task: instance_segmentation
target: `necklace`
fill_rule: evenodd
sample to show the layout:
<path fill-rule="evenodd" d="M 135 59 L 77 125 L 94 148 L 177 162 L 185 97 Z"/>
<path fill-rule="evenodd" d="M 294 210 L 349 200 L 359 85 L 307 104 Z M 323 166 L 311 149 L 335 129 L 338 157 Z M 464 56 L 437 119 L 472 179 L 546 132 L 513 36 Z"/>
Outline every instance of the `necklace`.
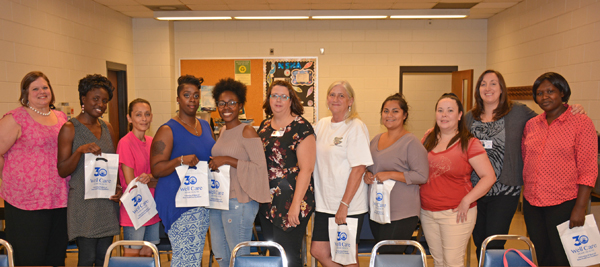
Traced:
<path fill-rule="evenodd" d="M 196 129 L 198 121 L 199 120 L 195 119 L 195 123 L 193 128 L 197 136 L 198 135 L 199 135 L 198 131 Z M 192 126 L 188 124 L 184 121 L 181 119 L 182 118 L 178 116 L 179 120 L 183 123 L 189 127 L 193 127 Z"/>
<path fill-rule="evenodd" d="M 29 108 L 35 112 L 43 116 L 48 116 L 50 115 L 52 111 L 51 110 L 46 113 L 44 113 L 36 109 L 29 105 L 28 106 Z"/>

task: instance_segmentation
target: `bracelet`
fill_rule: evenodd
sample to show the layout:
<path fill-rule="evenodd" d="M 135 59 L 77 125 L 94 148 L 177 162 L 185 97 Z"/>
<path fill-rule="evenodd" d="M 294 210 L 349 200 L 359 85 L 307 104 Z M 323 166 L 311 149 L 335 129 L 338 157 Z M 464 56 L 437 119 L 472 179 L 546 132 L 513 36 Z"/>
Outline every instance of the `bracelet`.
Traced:
<path fill-rule="evenodd" d="M 183 154 L 180 158 L 180 166 L 184 165 L 183 164 Z"/>
<path fill-rule="evenodd" d="M 341 200 L 340 203 L 344 205 L 349 208 L 349 204 L 348 204 Z"/>

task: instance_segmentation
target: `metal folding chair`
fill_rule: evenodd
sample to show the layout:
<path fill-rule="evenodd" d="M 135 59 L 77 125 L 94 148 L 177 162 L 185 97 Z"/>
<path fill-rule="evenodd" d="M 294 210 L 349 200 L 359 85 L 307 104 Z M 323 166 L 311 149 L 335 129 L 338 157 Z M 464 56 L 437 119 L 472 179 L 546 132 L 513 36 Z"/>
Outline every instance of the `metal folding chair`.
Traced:
<path fill-rule="evenodd" d="M 13 253 L 13 249 L 11 245 L 6 241 L 2 239 L 0 239 L 0 245 L 4 246 L 4 247 L 6 250 L 7 254 L 0 254 L 0 266 L 3 266 L 14 267 Z"/>
<path fill-rule="evenodd" d="M 282 246 L 275 242 L 271 241 L 247 241 L 245 242 L 241 242 L 235 246 L 231 254 L 230 267 L 287 267 L 288 265 L 286 254 Z M 271 256 L 249 255 L 245 255 L 237 256 L 238 249 L 248 246 L 273 247 L 278 249 L 280 253 L 280 256 Z"/>
<path fill-rule="evenodd" d="M 419 242 L 411 240 L 384 240 L 379 242 L 373 247 L 370 260 L 369 267 L 383 267 L 387 266 L 406 267 L 427 267 L 427 258 L 425 250 Z M 380 247 L 385 245 L 410 245 L 416 247 L 420 251 L 420 255 L 406 254 L 382 254 L 378 255 L 377 252 Z"/>
<path fill-rule="evenodd" d="M 525 242 L 529 246 L 529 250 L 518 250 L 521 252 L 532 261 L 536 265 L 538 265 L 537 260 L 534 244 L 527 237 L 516 235 L 492 235 L 484 240 L 482 244 L 480 256 L 479 267 L 504 267 L 503 258 L 505 249 L 486 249 L 488 243 L 494 240 L 519 240 Z M 508 262 L 509 266 L 530 266 L 522 258 L 515 253 L 508 252 L 506 257 Z"/>
<path fill-rule="evenodd" d="M 104 267 L 160 267 L 160 259 L 158 250 L 155 245 L 149 242 L 145 241 L 124 240 L 120 240 L 113 243 L 108 249 L 105 256 Z M 114 257 L 111 257 L 112 252 L 116 246 L 123 246 L 126 245 L 146 246 L 151 248 L 154 257 L 122 257 L 118 256 Z"/>

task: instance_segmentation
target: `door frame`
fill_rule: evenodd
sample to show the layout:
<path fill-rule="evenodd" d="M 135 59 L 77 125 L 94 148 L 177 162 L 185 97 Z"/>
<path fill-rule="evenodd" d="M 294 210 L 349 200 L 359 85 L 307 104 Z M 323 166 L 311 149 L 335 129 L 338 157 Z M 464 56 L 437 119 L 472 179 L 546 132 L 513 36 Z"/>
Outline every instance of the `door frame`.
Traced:
<path fill-rule="evenodd" d="M 402 96 L 403 94 L 403 74 L 406 73 L 449 73 L 451 74 L 453 72 L 458 71 L 458 66 L 400 66 L 399 87 L 399 92 Z"/>
<path fill-rule="evenodd" d="M 119 129 L 119 133 L 116 133 L 119 139 L 126 135 L 128 132 L 128 123 L 127 119 L 128 99 L 127 90 L 128 92 L 127 83 L 127 65 L 119 63 L 114 62 L 106 61 L 106 65 L 107 71 L 115 71 L 117 75 L 117 85 L 112 85 L 119 89 L 117 91 L 118 107 Z"/>

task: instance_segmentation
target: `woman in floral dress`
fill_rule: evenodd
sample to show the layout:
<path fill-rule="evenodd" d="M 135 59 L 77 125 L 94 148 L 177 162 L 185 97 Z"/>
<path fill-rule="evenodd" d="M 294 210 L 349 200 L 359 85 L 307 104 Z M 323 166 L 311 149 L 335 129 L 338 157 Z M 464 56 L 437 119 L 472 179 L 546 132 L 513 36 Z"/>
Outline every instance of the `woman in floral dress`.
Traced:
<path fill-rule="evenodd" d="M 301 255 L 302 238 L 305 236 L 307 224 L 314 207 L 313 181 L 312 176 L 316 155 L 315 137 L 313 128 L 309 122 L 301 116 L 303 112 L 302 106 L 290 83 L 283 81 L 274 81 L 267 91 L 267 98 L 263 106 L 268 118 L 261 123 L 258 133 L 263 143 L 267 164 L 272 202 L 261 204 L 258 213 L 265 238 L 279 243 L 285 250 L 290 267 L 303 266 Z M 277 251 L 270 250 L 271 255 L 278 255 Z"/>

